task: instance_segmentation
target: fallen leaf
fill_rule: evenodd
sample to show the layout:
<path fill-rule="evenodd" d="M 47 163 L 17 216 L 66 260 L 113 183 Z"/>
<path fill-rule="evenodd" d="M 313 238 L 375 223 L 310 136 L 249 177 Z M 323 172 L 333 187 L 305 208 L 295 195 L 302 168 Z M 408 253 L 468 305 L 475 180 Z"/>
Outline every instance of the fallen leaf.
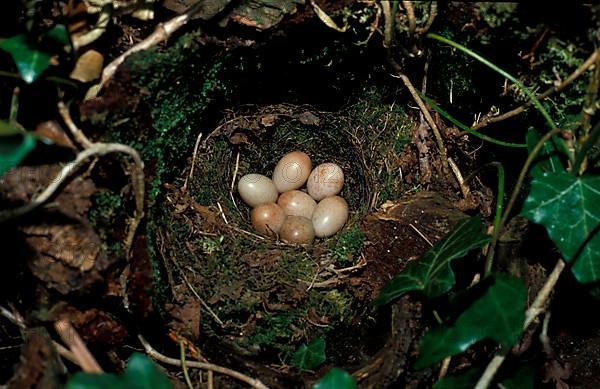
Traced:
<path fill-rule="evenodd" d="M 104 59 L 102 54 L 94 50 L 89 50 L 79 57 L 73 70 L 70 75 L 70 78 L 83 82 L 89 82 L 97 79 L 100 77 L 103 67 Z"/>

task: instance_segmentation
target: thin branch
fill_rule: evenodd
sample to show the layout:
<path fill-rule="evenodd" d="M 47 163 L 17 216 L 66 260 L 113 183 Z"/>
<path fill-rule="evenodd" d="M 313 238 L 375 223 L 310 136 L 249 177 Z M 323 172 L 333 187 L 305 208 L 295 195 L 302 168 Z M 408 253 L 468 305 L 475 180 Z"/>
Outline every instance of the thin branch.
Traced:
<path fill-rule="evenodd" d="M 91 373 L 100 373 L 103 371 L 98 363 L 90 352 L 85 344 L 77 332 L 72 326 L 69 321 L 65 319 L 62 319 L 55 322 L 54 327 L 64 343 L 68 346 L 70 350 L 74 355 L 83 371 Z"/>
<path fill-rule="evenodd" d="M 84 148 L 88 148 L 92 146 L 93 143 L 88 139 L 85 135 L 74 123 L 71 117 L 68 107 L 60 100 L 58 104 L 58 109 L 60 114 L 68 128 L 71 132 L 76 141 Z"/>
<path fill-rule="evenodd" d="M 259 380 L 248 376 L 244 374 L 228 368 L 209 363 L 194 361 L 187 361 L 187 367 L 192 368 L 197 368 L 224 374 L 237 379 L 249 385 L 254 388 L 261 389 L 268 389 L 268 387 Z M 154 359 L 163 363 L 175 366 L 181 366 L 181 361 L 177 359 L 168 357 L 155 350 L 146 340 L 142 335 L 138 335 L 138 338 L 142 344 L 147 354 Z"/>
<path fill-rule="evenodd" d="M 176 31 L 187 23 L 199 10 L 204 5 L 205 1 L 198 1 L 186 12 L 173 18 L 165 23 L 158 24 L 153 33 L 145 39 L 129 49 L 114 60 L 104 68 L 100 85 L 105 86 L 106 84 L 114 74 L 119 66 L 123 63 L 128 56 L 136 52 L 146 50 L 167 39 Z"/>
<path fill-rule="evenodd" d="M 407 12 L 407 16 L 409 24 L 409 38 L 413 38 L 416 28 L 416 19 L 414 9 L 412 2 L 413 1 L 402 1 L 403 6 Z"/>
<path fill-rule="evenodd" d="M 427 20 L 425 25 L 416 29 L 416 34 L 421 35 L 427 33 L 431 27 L 437 16 L 437 12 L 438 8 L 437 1 L 432 1 L 430 5 L 429 15 L 428 20 Z"/>
<path fill-rule="evenodd" d="M 538 315 L 544 311 L 544 307 L 561 274 L 565 267 L 565 263 L 563 259 L 559 259 L 552 272 L 548 277 L 544 285 L 537 295 L 534 301 L 525 314 L 525 319 L 523 327 L 524 332 Z M 506 358 L 509 351 L 509 349 L 505 348 L 491 360 L 474 389 L 487 389 L 491 383 L 494 376 Z"/>
<path fill-rule="evenodd" d="M 393 36 L 393 22 L 391 8 L 389 2 L 384 1 L 382 4 L 385 22 L 384 39 L 384 46 L 386 49 L 388 61 L 393 68 L 397 75 L 403 82 L 409 91 L 411 95 L 421 110 L 428 124 L 431 128 L 434 134 L 439 149 L 442 162 L 443 173 L 448 175 L 449 167 L 447 157 L 447 151 L 440 132 L 429 111 L 420 97 L 409 78 L 404 74 L 401 67 L 394 59 L 391 51 Z"/>
<path fill-rule="evenodd" d="M 561 91 L 582 75 L 587 70 L 594 64 L 600 53 L 600 49 L 592 53 L 590 57 L 558 86 L 553 86 L 537 96 L 538 101 L 544 99 L 557 92 Z M 472 129 L 479 129 L 485 127 L 490 124 L 499 122 L 518 115 L 522 113 L 533 104 L 530 100 L 522 105 L 501 115 L 487 118 L 472 126 Z"/>
<path fill-rule="evenodd" d="M 111 19 L 113 6 L 110 2 L 102 8 L 98 18 L 96 24 L 93 28 L 82 35 L 77 36 L 73 38 L 73 46 L 75 50 L 92 43 L 102 36 L 104 34 Z"/>

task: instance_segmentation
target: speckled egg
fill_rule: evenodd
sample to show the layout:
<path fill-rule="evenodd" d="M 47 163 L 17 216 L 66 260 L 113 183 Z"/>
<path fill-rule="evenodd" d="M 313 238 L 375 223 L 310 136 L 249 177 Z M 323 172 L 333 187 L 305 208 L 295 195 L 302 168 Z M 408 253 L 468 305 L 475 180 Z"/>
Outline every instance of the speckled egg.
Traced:
<path fill-rule="evenodd" d="M 266 203 L 257 206 L 251 210 L 251 221 L 254 228 L 261 233 L 265 235 L 272 235 L 275 233 L 279 233 L 286 218 L 286 215 L 283 209 L 275 203 Z"/>
<path fill-rule="evenodd" d="M 347 203 L 341 196 L 333 196 L 323 199 L 318 203 L 312 216 L 312 221 L 315 233 L 316 236 L 321 238 L 331 236 L 340 231 L 346 222 L 347 222 L 349 214 L 349 208 Z"/>
<path fill-rule="evenodd" d="M 293 151 L 283 156 L 276 166 L 273 173 L 273 181 L 278 191 L 281 193 L 300 188 L 304 185 L 312 169 L 312 163 L 309 156 L 306 153 L 298 151 Z"/>
<path fill-rule="evenodd" d="M 344 175 L 342 170 L 336 163 L 324 163 L 317 166 L 311 173 L 308 179 L 307 186 L 307 191 L 312 198 L 318 201 L 337 194 L 341 191 L 344 183 Z"/>
<path fill-rule="evenodd" d="M 287 216 L 280 231 L 280 236 L 283 241 L 287 243 L 294 243 L 303 244 L 312 243 L 315 237 L 315 233 L 312 221 L 310 219 L 300 216 Z"/>
<path fill-rule="evenodd" d="M 292 190 L 281 194 L 278 199 L 277 204 L 285 211 L 286 215 L 299 216 L 305 217 L 309 219 L 311 218 L 317 204 L 313 198 L 304 192 L 296 190 Z"/>
<path fill-rule="evenodd" d="M 278 197 L 278 192 L 272 180 L 264 175 L 258 174 L 248 174 L 243 176 L 238 183 L 238 192 L 240 196 L 251 208 L 261 204 L 272 202 L 276 202 Z"/>

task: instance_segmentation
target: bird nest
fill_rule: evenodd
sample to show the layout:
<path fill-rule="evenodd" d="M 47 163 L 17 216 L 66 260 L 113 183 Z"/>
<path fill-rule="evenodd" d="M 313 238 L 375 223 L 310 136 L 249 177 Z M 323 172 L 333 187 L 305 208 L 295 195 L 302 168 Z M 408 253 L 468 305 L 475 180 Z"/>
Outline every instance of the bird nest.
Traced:
<path fill-rule="evenodd" d="M 245 108 L 229 112 L 215 130 L 198 140 L 188 168 L 183 177 L 169 186 L 168 200 L 161 223 L 157 224 L 157 246 L 169 269 L 168 278 L 177 300 L 194 299 L 200 302 L 202 312 L 199 331 L 189 335 L 205 342 L 204 347 L 230 350 L 230 358 L 240 357 L 270 365 L 288 366 L 298 346 L 320 337 L 327 341 L 327 361 L 339 366 L 360 365 L 383 344 L 381 324 L 371 306 L 374 291 L 361 281 L 360 273 L 366 264 L 363 252 L 365 237 L 361 224 L 365 216 L 386 198 L 399 196 L 404 188 L 398 169 L 399 152 L 406 143 L 411 124 L 407 116 L 401 111 L 380 104 L 376 106 L 353 106 L 339 113 L 319 112 L 307 106 L 281 105 Z M 317 239 L 311 245 L 290 245 L 276 239 L 259 235 L 250 224 L 250 209 L 237 194 L 237 182 L 244 174 L 257 173 L 271 176 L 278 159 L 293 150 L 303 151 L 310 156 L 314 166 L 324 162 L 335 162 L 344 170 L 345 182 L 341 195 L 349 203 L 350 217 L 343 229 L 331 238 Z M 353 338 L 359 334 L 370 334 L 370 353 L 345 344 L 345 335 Z M 337 343 L 345 347 L 333 347 Z"/>

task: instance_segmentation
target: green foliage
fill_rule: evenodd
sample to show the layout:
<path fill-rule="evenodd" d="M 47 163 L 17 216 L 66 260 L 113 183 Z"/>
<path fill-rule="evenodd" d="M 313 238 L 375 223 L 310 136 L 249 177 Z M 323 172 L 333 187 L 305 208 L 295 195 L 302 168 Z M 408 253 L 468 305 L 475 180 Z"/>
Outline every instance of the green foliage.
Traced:
<path fill-rule="evenodd" d="M 501 2 L 497 3 L 491 2 L 478 2 L 477 5 L 478 10 L 481 17 L 490 27 L 495 28 L 499 27 L 514 18 L 514 14 L 518 5 L 517 3 Z"/>
<path fill-rule="evenodd" d="M 351 259 L 359 253 L 366 238 L 360 227 L 360 223 L 355 223 L 350 229 L 339 232 L 336 236 L 337 239 L 334 242 L 334 246 L 332 249 L 337 263 L 343 266 L 352 263 Z"/>
<path fill-rule="evenodd" d="M 544 225 L 551 239 L 556 245 L 567 262 L 573 263 L 572 272 L 580 283 L 590 283 L 600 280 L 600 235 L 598 231 L 600 224 L 600 177 L 576 177 L 563 171 L 555 173 L 546 173 L 532 180 L 530 192 L 523 207 L 522 214 L 533 222 Z"/>
<path fill-rule="evenodd" d="M 57 51 L 47 51 L 47 45 L 38 44 L 25 34 L 20 34 L 0 41 L 0 48 L 11 55 L 23 80 L 27 83 L 32 83 L 49 67 L 52 56 L 58 53 Z M 41 38 L 46 42 L 62 48 L 69 43 L 68 34 L 65 25 L 56 25 Z"/>
<path fill-rule="evenodd" d="M 476 384 L 483 371 L 482 369 L 478 368 L 471 368 L 466 371 L 460 374 L 452 376 L 447 376 L 442 379 L 438 381 L 433 385 L 433 389 L 472 389 Z"/>
<path fill-rule="evenodd" d="M 326 344 L 324 338 L 317 338 L 307 345 L 303 344 L 296 350 L 291 359 L 291 364 L 303 370 L 311 370 L 321 365 L 326 359 L 325 350 Z"/>
<path fill-rule="evenodd" d="M 500 384 L 500 388 L 505 389 L 533 389 L 534 387 L 535 370 L 531 363 L 526 363 L 521 365 L 514 374 L 514 375 L 510 377 L 503 380 Z"/>
<path fill-rule="evenodd" d="M 530 177 L 540 177 L 545 172 L 559 172 L 565 170 L 557 149 L 555 145 L 551 140 L 544 143 L 542 150 L 538 155 L 532 164 L 529 173 Z M 530 128 L 526 135 L 528 150 L 529 154 L 542 137 L 534 128 Z"/>
<path fill-rule="evenodd" d="M 2 176 L 5 172 L 18 165 L 29 153 L 35 147 L 36 143 L 35 138 L 27 134 L 17 134 L 4 136 L 3 134 L 10 134 L 12 126 L 8 123 L 0 120 L 0 176 Z"/>
<path fill-rule="evenodd" d="M 421 291 L 430 298 L 436 297 L 450 290 L 455 282 L 454 274 L 450 265 L 452 260 L 465 256 L 469 251 L 482 246 L 489 241 L 489 237 L 482 232 L 481 218 L 477 216 L 459 222 L 443 239 L 438 242 L 418 260 L 411 261 L 402 272 L 392 279 L 381 291 L 374 304 L 386 304 L 410 291 Z"/>
<path fill-rule="evenodd" d="M 527 297 L 527 292 L 521 280 L 507 274 L 497 274 L 491 277 L 491 283 L 482 296 L 461 314 L 452 325 L 439 327 L 429 330 L 420 341 L 420 354 L 415 364 L 416 369 L 424 368 L 442 360 L 446 357 L 454 355 L 464 351 L 473 344 L 484 339 L 491 339 L 507 347 L 514 345 L 521 335 L 524 321 L 524 315 Z"/>
<path fill-rule="evenodd" d="M 348 373 L 344 370 L 333 367 L 329 372 L 313 385 L 312 389 L 354 389 L 357 387 L 356 380 Z"/>
<path fill-rule="evenodd" d="M 134 353 L 129 360 L 128 364 L 123 374 L 119 375 L 104 373 L 96 374 L 80 372 L 72 376 L 66 384 L 66 389 L 105 389 L 109 388 L 114 389 L 171 389 L 172 385 L 166 375 L 158 369 L 148 357 L 139 353 Z"/>

